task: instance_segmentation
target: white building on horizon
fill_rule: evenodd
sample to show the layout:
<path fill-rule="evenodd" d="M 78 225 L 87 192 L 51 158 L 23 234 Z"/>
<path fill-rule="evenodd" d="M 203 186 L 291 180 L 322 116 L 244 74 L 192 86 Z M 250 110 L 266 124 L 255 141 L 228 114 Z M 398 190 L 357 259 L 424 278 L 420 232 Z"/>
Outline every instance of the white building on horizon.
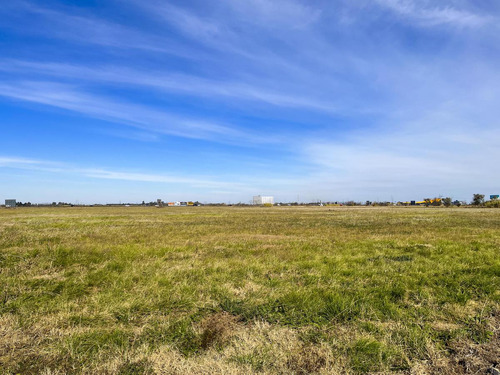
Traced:
<path fill-rule="evenodd" d="M 5 202 L 5 207 L 10 208 L 15 208 L 16 206 L 16 199 L 6 199 Z"/>
<path fill-rule="evenodd" d="M 274 203 L 274 197 L 272 196 L 263 196 L 259 195 L 253 197 L 253 204 L 256 205 L 270 204 L 273 205 Z"/>

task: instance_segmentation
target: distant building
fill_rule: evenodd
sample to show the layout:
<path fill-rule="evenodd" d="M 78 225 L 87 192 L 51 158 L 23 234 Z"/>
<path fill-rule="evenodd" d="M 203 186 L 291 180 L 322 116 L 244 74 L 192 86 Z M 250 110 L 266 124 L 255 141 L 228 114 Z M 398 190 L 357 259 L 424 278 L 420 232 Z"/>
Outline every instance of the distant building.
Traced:
<path fill-rule="evenodd" d="M 253 197 L 253 204 L 256 205 L 260 205 L 269 204 L 273 205 L 274 203 L 274 197 L 272 196 L 262 196 L 258 195 Z"/>
<path fill-rule="evenodd" d="M 5 207 L 12 208 L 12 207 L 16 207 L 16 200 L 14 199 L 6 199 L 5 202 Z"/>

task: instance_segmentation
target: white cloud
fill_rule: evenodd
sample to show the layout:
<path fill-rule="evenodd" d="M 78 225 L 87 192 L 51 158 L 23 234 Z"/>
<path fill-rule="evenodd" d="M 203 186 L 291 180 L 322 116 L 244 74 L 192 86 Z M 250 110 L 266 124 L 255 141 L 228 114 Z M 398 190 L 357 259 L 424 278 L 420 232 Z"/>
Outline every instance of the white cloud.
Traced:
<path fill-rule="evenodd" d="M 308 2 L 303 2 L 291 0 L 239 0 L 235 1 L 227 0 L 224 3 L 238 13 L 245 22 L 257 24 L 261 27 L 274 29 L 277 28 L 283 28 L 302 29 L 315 22 L 321 17 L 321 10 L 317 8 L 309 6 Z"/>
<path fill-rule="evenodd" d="M 178 136 L 187 138 L 200 139 L 222 142 L 267 142 L 269 141 L 239 130 L 234 127 L 227 126 L 205 120 L 183 117 L 148 107 L 141 106 L 136 104 L 117 101 L 104 97 L 84 92 L 73 86 L 50 82 L 37 82 L 29 81 L 25 82 L 7 83 L 0 84 L 0 96 L 8 97 L 30 102 L 38 103 L 77 112 L 91 117 L 119 123 L 153 133 Z"/>
<path fill-rule="evenodd" d="M 465 10 L 458 9 L 450 5 L 446 5 L 445 2 L 430 2 L 425 1 L 403 0 L 375 0 L 378 4 L 391 10 L 400 15 L 425 26 L 444 25 L 449 25 L 463 27 L 476 27 L 484 25 L 490 21 L 490 17 L 473 13 Z"/>
<path fill-rule="evenodd" d="M 189 176 L 171 175 L 160 172 L 156 174 L 125 171 L 119 171 L 100 168 L 89 168 L 71 165 L 67 163 L 43 160 L 38 160 L 19 157 L 0 156 L 0 167 L 7 168 L 21 169 L 45 172 L 73 174 L 91 178 L 143 182 L 150 182 L 170 184 L 180 184 L 192 187 L 223 188 L 234 187 L 241 187 L 244 185 L 233 182 L 219 181 L 215 179 L 209 179 L 206 177 L 197 177 Z"/>
<path fill-rule="evenodd" d="M 105 181 L 119 181 L 122 187 L 118 190 L 127 191 L 123 184 L 127 182 L 138 183 L 145 183 L 141 186 L 153 186 L 146 191 L 154 191 L 158 194 L 163 191 L 175 192 L 181 196 L 195 196 L 202 197 L 212 196 L 211 201 L 215 201 L 213 197 L 220 196 L 220 201 L 227 202 L 229 198 L 246 202 L 251 196 L 264 191 L 284 191 L 292 184 L 296 184 L 297 178 L 279 178 L 251 177 L 244 173 L 224 177 L 205 175 L 170 173 L 160 170 L 156 172 L 131 170 L 124 168 L 116 169 L 88 167 L 63 162 L 31 159 L 27 158 L 7 156 L 0 156 L 0 168 L 41 173 L 45 173 L 50 176 L 49 181 L 61 180 L 66 184 L 73 184 L 78 182 L 88 184 L 92 181 L 102 181 L 92 186 L 105 186 Z M 100 201 L 100 197 L 89 198 L 86 203 L 92 203 Z M 33 192 L 25 200 L 36 201 L 37 197 Z M 57 198 L 49 194 L 46 200 L 58 200 L 67 198 Z M 33 173 L 26 173 L 26 178 L 30 177 Z M 132 197 L 136 192 L 128 191 Z M 39 175 L 36 180 L 44 181 Z"/>
<path fill-rule="evenodd" d="M 276 106 L 298 108 L 296 107 L 331 113 L 336 110 L 334 103 L 330 103 L 314 98 L 310 98 L 292 93 L 271 90 L 253 83 L 208 79 L 191 75 L 167 73 L 163 71 L 153 71 L 146 72 L 118 66 L 93 67 L 68 64 L 14 60 L 0 60 L 0 70 L 25 74 L 45 75 L 54 76 L 65 79 L 74 79 L 86 82 L 97 83 L 107 82 L 116 84 L 129 85 L 169 92 L 173 92 L 207 98 L 217 97 L 223 100 L 227 98 L 233 98 L 241 100 L 262 102 Z"/>
<path fill-rule="evenodd" d="M 477 189 L 494 189 L 500 185 L 500 178 L 492 168 L 491 162 L 500 159 L 500 150 L 497 146 L 500 141 L 500 135 L 495 130 L 500 124 L 491 124 L 476 126 L 464 122 L 460 115 L 449 117 L 446 123 L 441 122 L 444 118 L 439 114 L 409 123 L 395 125 L 387 123 L 383 131 L 363 131 L 363 134 L 353 134 L 338 141 L 320 141 L 316 140 L 305 142 L 303 150 L 305 157 L 318 168 L 308 179 L 309 186 L 328 186 L 339 195 L 347 199 L 374 199 L 389 200 L 392 193 L 398 200 L 421 199 L 424 195 L 435 196 L 440 194 L 452 195 L 456 198 L 467 199 Z"/>
<path fill-rule="evenodd" d="M 23 158 L 15 157 L 0 157 L 0 166 L 4 167 L 15 166 L 29 166 L 42 164 L 43 162 L 39 160 Z"/>
<path fill-rule="evenodd" d="M 0 12 L 6 12 L 4 20 L 0 24 L 12 28 L 19 28 L 22 24 L 22 33 L 28 33 L 85 44 L 131 50 L 140 50 L 153 53 L 165 53 L 190 58 L 200 54 L 164 35 L 160 37 L 154 34 L 150 34 L 115 23 L 98 18 L 88 13 L 83 13 L 76 7 L 66 7 L 64 12 L 44 7 L 25 1 L 17 1 L 2 8 Z M 30 17 L 30 24 L 15 22 L 20 16 Z"/>

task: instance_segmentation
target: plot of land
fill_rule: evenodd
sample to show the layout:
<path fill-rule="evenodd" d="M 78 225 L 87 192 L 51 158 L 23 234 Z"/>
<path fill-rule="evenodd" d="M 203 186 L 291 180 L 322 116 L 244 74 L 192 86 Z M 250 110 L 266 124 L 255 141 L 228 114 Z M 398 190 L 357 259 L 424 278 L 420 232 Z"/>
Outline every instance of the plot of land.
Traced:
<path fill-rule="evenodd" d="M 293 207 L 257 208 L 222 207 L 150 208 L 142 207 L 96 208 L 0 209 L 0 371 L 18 374 L 212 374 L 405 373 L 483 373 L 500 363 L 500 209 Z"/>

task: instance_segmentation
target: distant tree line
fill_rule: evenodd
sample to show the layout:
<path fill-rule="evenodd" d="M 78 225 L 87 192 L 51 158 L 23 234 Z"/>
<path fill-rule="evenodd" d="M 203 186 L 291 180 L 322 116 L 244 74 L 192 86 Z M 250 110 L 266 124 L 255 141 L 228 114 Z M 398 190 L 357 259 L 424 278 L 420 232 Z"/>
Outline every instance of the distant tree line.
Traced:
<path fill-rule="evenodd" d="M 422 201 L 416 203 L 416 205 L 423 205 L 427 207 L 431 206 L 438 207 L 438 206 L 453 207 L 451 206 L 459 207 L 463 205 L 467 205 L 469 203 L 462 201 L 454 200 L 450 197 L 435 197 L 433 198 L 426 198 Z M 415 204 L 415 202 L 397 202 L 397 203 L 385 201 L 372 201 L 368 200 L 363 203 L 352 201 L 343 202 L 342 205 L 349 206 L 388 206 L 392 205 L 405 206 L 409 206 Z M 481 194 L 474 194 L 470 203 L 470 205 L 475 206 L 482 207 L 491 207 L 500 208 L 500 199 L 494 198 L 488 201 L 485 201 L 485 195 Z"/>
<path fill-rule="evenodd" d="M 390 206 L 394 205 L 403 206 L 411 206 L 413 202 L 397 202 L 397 203 L 386 201 L 372 201 L 368 200 L 363 203 L 351 200 L 346 202 L 331 201 L 321 202 L 323 201 L 308 202 L 280 202 L 275 204 L 278 206 L 319 206 Z M 462 205 L 467 205 L 467 202 L 452 199 L 451 197 L 436 197 L 432 198 L 426 198 L 422 201 L 416 203 L 427 207 L 432 206 L 458 207 Z M 485 201 L 485 194 L 473 194 L 472 200 L 469 204 L 477 207 L 500 208 L 500 199 L 493 197 L 489 201 Z M 55 206 L 59 207 L 63 206 L 74 206 L 74 204 L 63 202 L 56 202 L 39 204 L 39 203 L 34 204 L 30 202 L 23 202 L 19 201 L 15 203 L 17 207 L 42 206 Z M 241 202 L 232 204 L 220 203 L 201 203 L 197 201 L 192 205 L 199 206 L 203 205 L 212 206 L 253 206 L 250 204 Z M 158 202 L 149 201 L 151 202 L 142 201 L 142 203 L 131 203 L 105 204 L 116 206 L 130 205 L 139 206 L 156 206 Z M 89 206 L 103 206 L 98 204 Z"/>

